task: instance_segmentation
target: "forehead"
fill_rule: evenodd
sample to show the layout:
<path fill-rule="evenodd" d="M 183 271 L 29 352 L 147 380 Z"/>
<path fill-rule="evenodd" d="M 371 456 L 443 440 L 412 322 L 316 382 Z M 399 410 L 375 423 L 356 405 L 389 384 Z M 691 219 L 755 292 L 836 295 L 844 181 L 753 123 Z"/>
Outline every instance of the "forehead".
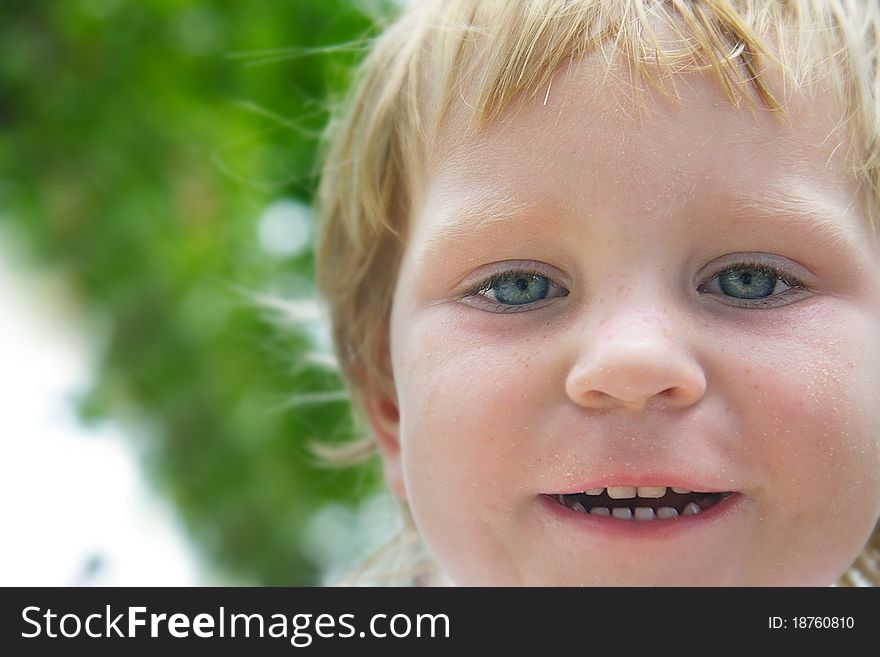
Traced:
<path fill-rule="evenodd" d="M 531 205 L 553 207 L 555 214 L 591 210 L 618 213 L 621 221 L 637 220 L 661 208 L 672 212 L 702 195 L 734 196 L 760 214 L 763 198 L 788 206 L 789 215 L 811 207 L 814 215 L 854 217 L 846 227 L 851 240 L 867 242 L 870 238 L 868 197 L 852 170 L 857 156 L 842 104 L 831 90 L 816 86 L 786 94 L 780 77 L 769 74 L 767 80 L 785 106 L 786 117 L 748 103 L 732 104 L 713 77 L 705 72 L 686 72 L 663 82 L 667 95 L 645 82 L 636 88 L 623 63 L 607 66 L 599 52 L 578 59 L 558 70 L 542 92 L 511 107 L 487 126 L 479 126 L 466 100 L 455 104 L 441 125 L 420 179 L 421 213 L 417 212 L 416 231 L 434 241 L 472 227 L 474 217 L 498 221 L 520 214 Z M 626 212 L 619 203 L 626 197 Z"/>
<path fill-rule="evenodd" d="M 725 95 L 714 77 L 707 72 L 687 72 L 673 75 L 655 70 L 650 80 L 634 81 L 628 70 L 628 63 L 620 59 L 609 65 L 603 52 L 597 51 L 574 60 L 556 71 L 546 86 L 524 100 L 516 102 L 488 125 L 482 125 L 468 99 L 477 92 L 464 89 L 440 126 L 426 166 L 428 174 L 447 163 L 454 167 L 488 150 L 516 153 L 548 151 L 572 151 L 587 142 L 597 155 L 604 151 L 633 153 L 653 144 L 653 151 L 667 151 L 672 142 L 700 142 L 693 138 L 720 132 L 717 128 L 734 125 L 722 147 L 761 148 L 771 155 L 778 149 L 795 155 L 806 148 L 843 164 L 854 156 L 845 108 L 830 88 L 812 85 L 795 92 L 785 89 L 781 76 L 769 71 L 762 74 L 784 103 L 785 114 L 768 110 L 744 99 L 734 105 Z M 769 135 L 774 136 L 774 144 L 765 143 Z M 744 88 L 744 97 L 754 95 Z M 540 133 L 541 141 L 530 138 Z"/>

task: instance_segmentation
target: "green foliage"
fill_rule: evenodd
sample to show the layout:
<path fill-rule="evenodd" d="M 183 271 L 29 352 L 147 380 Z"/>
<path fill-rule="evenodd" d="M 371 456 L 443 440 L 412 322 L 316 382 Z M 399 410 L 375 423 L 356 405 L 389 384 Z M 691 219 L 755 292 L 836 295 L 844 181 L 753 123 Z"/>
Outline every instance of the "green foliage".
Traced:
<path fill-rule="evenodd" d="M 342 390 L 340 376 L 304 359 L 315 347 L 307 331 L 295 326 L 279 330 L 268 311 L 259 309 L 249 293 L 274 293 L 290 299 L 312 297 L 312 251 L 282 258 L 266 253 L 257 237 L 257 220 L 269 204 L 283 198 L 309 202 L 316 184 L 316 159 L 330 98 L 339 95 L 362 48 L 336 46 L 360 43 L 374 31 L 372 19 L 347 0 L 252 0 L 236 3 L 159 0 L 81 0 L 60 2 L 4 1 L 0 11 L 0 216 L 5 232 L 23 238 L 35 259 L 69 278 L 87 315 L 106 328 L 107 342 L 95 387 L 82 402 L 83 419 L 119 417 L 147 430 L 133 431 L 156 482 L 173 498 L 194 539 L 216 563 L 246 581 L 276 585 L 312 583 L 317 575 L 300 548 L 303 525 L 319 505 L 335 500 L 351 503 L 377 488 L 379 477 L 375 464 L 365 471 L 329 471 L 315 466 L 307 450 L 309 441 L 350 438 L 353 430 L 347 403 L 289 404 L 298 394 Z"/>

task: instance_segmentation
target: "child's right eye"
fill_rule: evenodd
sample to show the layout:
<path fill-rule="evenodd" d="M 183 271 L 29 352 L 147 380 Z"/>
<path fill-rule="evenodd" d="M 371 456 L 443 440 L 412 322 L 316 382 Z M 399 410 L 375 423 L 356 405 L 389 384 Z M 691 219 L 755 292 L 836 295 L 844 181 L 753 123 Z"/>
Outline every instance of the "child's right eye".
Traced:
<path fill-rule="evenodd" d="M 569 291 L 541 273 L 529 270 L 507 270 L 493 275 L 479 282 L 466 292 L 463 298 L 480 296 L 496 304 L 494 310 L 498 312 L 518 312 L 534 309 L 534 305 L 547 299 L 567 296 Z"/>

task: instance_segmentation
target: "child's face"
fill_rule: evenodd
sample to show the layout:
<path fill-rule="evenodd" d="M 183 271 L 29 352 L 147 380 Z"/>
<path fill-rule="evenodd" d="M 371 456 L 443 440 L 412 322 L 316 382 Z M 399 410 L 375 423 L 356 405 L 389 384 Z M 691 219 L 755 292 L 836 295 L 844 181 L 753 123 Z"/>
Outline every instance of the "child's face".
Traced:
<path fill-rule="evenodd" d="M 681 108 L 652 95 L 641 121 L 626 102 L 618 82 L 600 92 L 588 60 L 556 75 L 545 103 L 544 94 L 506 114 L 476 138 L 466 133 L 464 117 L 450 119 L 426 171 L 393 302 L 389 348 L 398 395 L 399 425 L 386 405 L 383 429 L 388 472 L 402 476 L 411 510 L 425 541 L 453 582 L 478 585 L 828 584 L 835 580 L 858 554 L 877 520 L 880 495 L 880 269 L 864 203 L 845 161 L 850 146 L 826 95 L 788 101 L 793 129 L 763 111 L 736 110 L 709 77 L 691 72 L 679 85 Z M 716 495 L 651 498 L 648 489 L 632 500 L 573 495 L 590 489 L 671 486 Z M 638 508 L 654 520 L 619 518 Z M 583 512 L 577 507 L 627 510 Z"/>

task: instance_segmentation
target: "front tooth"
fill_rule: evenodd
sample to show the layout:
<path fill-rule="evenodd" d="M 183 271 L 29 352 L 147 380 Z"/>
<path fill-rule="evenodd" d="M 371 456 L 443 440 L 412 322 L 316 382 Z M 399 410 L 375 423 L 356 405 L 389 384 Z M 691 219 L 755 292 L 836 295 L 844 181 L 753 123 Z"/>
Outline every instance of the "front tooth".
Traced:
<path fill-rule="evenodd" d="M 602 493 L 605 489 L 603 488 L 593 488 L 585 491 L 584 490 L 585 494 L 590 495 L 601 495 Z"/>
<path fill-rule="evenodd" d="M 619 508 L 615 508 L 612 510 L 612 514 L 615 518 L 628 520 L 632 518 L 633 514 L 631 509 L 627 507 L 623 507 Z"/>
<path fill-rule="evenodd" d="M 636 497 L 637 487 L 619 486 L 621 487 L 607 487 L 608 496 L 613 499 L 630 499 Z"/>
<path fill-rule="evenodd" d="M 605 507 L 594 507 L 588 512 L 592 515 L 607 517 L 611 515 L 609 508 Z"/>
<path fill-rule="evenodd" d="M 637 487 L 637 493 L 638 497 L 645 498 L 659 498 L 663 497 L 666 493 L 666 487 Z"/>
<path fill-rule="evenodd" d="M 676 517 L 679 515 L 677 510 L 672 507 L 660 507 L 656 513 L 657 518 L 671 518 Z"/>
<path fill-rule="evenodd" d="M 699 513 L 701 510 L 697 504 L 693 502 L 689 502 L 684 508 L 681 515 L 685 516 L 686 515 L 691 515 Z"/>
<path fill-rule="evenodd" d="M 582 513 L 586 513 L 586 510 L 584 506 L 579 502 L 575 502 L 572 506 L 571 508 L 576 511 Z"/>
<path fill-rule="evenodd" d="M 653 509 L 648 507 L 635 507 L 635 518 L 638 520 L 653 520 L 655 517 L 655 513 Z"/>
<path fill-rule="evenodd" d="M 676 493 L 683 494 L 688 494 L 693 492 L 689 490 L 684 488 L 672 487 L 672 491 Z"/>

